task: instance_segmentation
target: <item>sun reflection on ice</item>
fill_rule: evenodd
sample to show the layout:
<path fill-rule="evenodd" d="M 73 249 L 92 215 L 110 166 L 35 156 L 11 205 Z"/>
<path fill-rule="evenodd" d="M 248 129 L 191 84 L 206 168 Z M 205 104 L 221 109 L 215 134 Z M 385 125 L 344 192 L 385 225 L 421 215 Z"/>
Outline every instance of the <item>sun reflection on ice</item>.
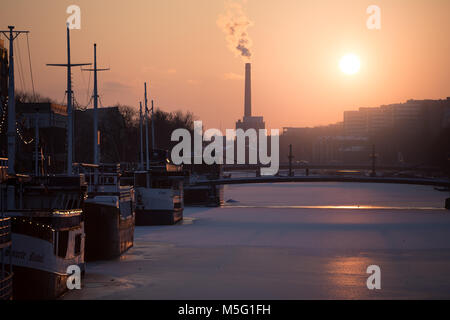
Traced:
<path fill-rule="evenodd" d="M 330 296 L 336 297 L 336 299 L 364 299 L 367 295 L 367 290 L 366 283 L 368 275 L 366 272 L 368 266 L 373 264 L 372 260 L 366 257 L 356 256 L 350 257 L 339 257 L 329 262 L 325 267 L 325 272 L 327 279 L 331 284 L 329 287 L 331 291 Z"/>

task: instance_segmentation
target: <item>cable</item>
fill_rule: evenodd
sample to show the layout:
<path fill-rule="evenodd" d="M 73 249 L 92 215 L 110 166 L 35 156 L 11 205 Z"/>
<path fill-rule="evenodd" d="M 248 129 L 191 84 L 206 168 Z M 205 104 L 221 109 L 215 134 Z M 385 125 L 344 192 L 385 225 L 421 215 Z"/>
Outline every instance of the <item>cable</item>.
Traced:
<path fill-rule="evenodd" d="M 78 108 L 78 110 L 85 111 L 86 111 L 92 99 L 92 96 L 91 98 L 88 102 L 86 106 L 81 106 L 81 105 L 75 98 L 75 94 L 73 97 L 74 101 L 76 104 Z"/>
<path fill-rule="evenodd" d="M 83 71 L 81 66 L 80 65 L 80 69 L 82 81 L 85 87 L 86 87 L 86 82 L 83 75 Z M 89 101 L 89 86 L 88 84 L 86 96 L 86 100 Z M 90 81 L 90 74 L 89 76 L 89 83 Z"/>
<path fill-rule="evenodd" d="M 31 78 L 31 81 L 33 93 L 34 100 L 36 96 L 35 91 L 34 81 L 32 69 L 31 56 L 30 52 L 29 39 L 28 33 L 26 33 L 27 42 L 28 54 L 29 65 Z"/>
<path fill-rule="evenodd" d="M 89 72 L 88 87 L 87 94 L 88 98 L 90 96 L 92 99 L 92 95 L 90 93 L 91 75 L 91 72 Z"/>
<path fill-rule="evenodd" d="M 62 105 L 64 105 L 67 92 L 65 90 L 64 94 L 61 104 Z"/>
<path fill-rule="evenodd" d="M 101 108 L 104 108 L 101 97 L 99 94 L 98 99 L 98 100 L 100 103 Z"/>
<path fill-rule="evenodd" d="M 18 68 L 19 74 L 19 78 L 22 84 L 22 89 L 24 92 L 24 93 L 26 92 L 26 88 L 24 80 L 23 72 L 23 68 L 21 58 L 20 47 L 19 43 L 19 39 L 17 38 L 15 42 L 14 40 L 14 45 L 16 45 L 19 61 Z"/>
<path fill-rule="evenodd" d="M 20 48 L 20 42 L 18 37 L 15 42 L 17 42 L 17 48 L 19 56 L 19 60 L 20 70 L 22 71 L 22 75 L 23 89 L 26 93 L 27 89 L 27 83 L 25 80 L 25 69 L 23 68 L 22 57 L 22 51 Z"/>

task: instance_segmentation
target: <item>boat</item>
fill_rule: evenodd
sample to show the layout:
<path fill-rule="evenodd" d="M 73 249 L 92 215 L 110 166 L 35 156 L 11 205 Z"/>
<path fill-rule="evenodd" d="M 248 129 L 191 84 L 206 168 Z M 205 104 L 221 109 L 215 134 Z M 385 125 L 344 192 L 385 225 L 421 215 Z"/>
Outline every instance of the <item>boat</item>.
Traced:
<path fill-rule="evenodd" d="M 13 290 L 12 285 L 13 277 L 12 266 L 9 259 L 6 258 L 6 252 L 11 249 L 12 242 L 11 239 L 11 232 L 10 217 L 7 217 L 2 214 L 0 216 L 0 300 L 12 300 L 12 292 Z"/>
<path fill-rule="evenodd" d="M 14 270 L 13 293 L 14 299 L 55 299 L 67 291 L 68 267 L 74 265 L 79 267 L 81 272 L 85 271 L 84 248 L 85 235 L 82 208 L 87 189 L 83 176 L 45 176 L 39 177 L 16 174 L 8 177 L 3 186 L 6 191 L 7 206 L 6 215 L 10 217 L 12 234 L 11 239 L 14 246 L 6 252 L 6 256 L 10 258 Z"/>
<path fill-rule="evenodd" d="M 148 109 L 147 90 L 147 84 L 144 83 L 144 99 L 145 115 L 142 111 L 142 102 L 140 105 L 140 164 L 138 170 L 129 172 L 125 174 L 128 180 L 131 180 L 135 188 L 136 208 L 136 226 L 161 225 L 172 225 L 177 223 L 183 219 L 184 200 L 183 199 L 183 188 L 184 172 L 182 166 L 173 164 L 169 158 L 167 150 L 163 150 L 155 148 L 154 117 L 154 104 L 152 99 L 151 104 L 151 109 Z M 149 148 L 148 115 L 151 110 L 152 129 L 152 149 Z M 146 159 L 144 167 L 144 144 L 143 125 L 145 121 L 145 151 Z"/>
<path fill-rule="evenodd" d="M 183 194 L 183 188 L 184 172 L 182 166 L 176 165 L 169 160 L 167 151 L 163 150 L 152 150 L 152 159 L 150 163 L 149 170 L 141 170 L 133 172 L 134 178 L 134 184 L 136 199 L 136 225 L 140 226 L 147 225 L 171 225 L 175 224 L 183 219 L 183 211 L 184 207 Z"/>
<path fill-rule="evenodd" d="M 72 170 L 73 132 L 72 101 L 71 67 L 84 64 L 70 64 L 70 31 L 67 25 L 67 64 L 50 64 L 56 66 L 63 66 L 68 68 L 67 77 L 67 170 L 65 174 L 40 174 L 37 169 L 38 152 L 36 152 L 36 168 L 35 175 L 29 175 L 16 173 L 16 133 L 17 135 L 14 83 L 14 66 L 12 56 L 13 41 L 19 34 L 29 31 L 14 31 L 14 26 L 9 26 L 10 40 L 9 60 L 10 64 L 8 82 L 8 133 L 7 165 L 1 165 L 7 170 L 2 170 L 1 179 L 2 199 L 2 208 L 9 221 L 13 246 L 5 252 L 6 259 L 10 260 L 14 274 L 12 283 L 13 289 L 12 294 L 14 299 L 55 299 L 69 289 L 67 283 L 71 270 L 80 271 L 80 277 L 84 274 L 85 268 L 84 251 L 85 237 L 82 210 L 87 193 L 87 186 L 83 175 L 74 175 Z M 36 149 L 39 145 L 38 126 L 34 137 Z"/>
<path fill-rule="evenodd" d="M 121 186 L 120 181 L 120 164 L 106 164 L 99 161 L 100 151 L 98 125 L 98 105 L 97 72 L 109 70 L 97 68 L 97 47 L 94 43 L 94 69 L 83 69 L 84 71 L 94 71 L 93 108 L 93 164 L 74 164 L 75 171 L 79 174 L 84 174 L 88 183 L 88 197 L 84 203 L 83 214 L 85 222 L 86 238 L 86 260 L 90 261 L 102 259 L 110 259 L 119 256 L 133 246 L 135 217 L 134 212 L 134 191 L 132 185 Z"/>
<path fill-rule="evenodd" d="M 6 258 L 6 252 L 10 250 L 12 245 L 11 236 L 11 218 L 5 215 L 6 191 L 6 185 L 2 183 L 7 175 L 6 174 L 6 168 L 7 159 L 3 158 L 0 158 L 0 300 L 11 300 L 13 288 L 12 286 L 13 276 L 11 260 Z"/>
<path fill-rule="evenodd" d="M 110 259 L 119 256 L 133 246 L 134 238 L 135 215 L 134 208 L 134 190 L 132 186 L 124 186 L 120 185 L 120 164 L 102 164 L 98 165 L 88 164 L 73 164 L 78 173 L 84 173 L 88 186 L 88 197 L 84 202 L 83 213 L 85 224 L 86 241 L 85 250 L 86 260 L 90 261 L 102 259 Z"/>
<path fill-rule="evenodd" d="M 184 187 L 184 201 L 186 205 L 211 206 L 221 206 L 224 202 L 224 185 L 195 185 L 196 180 L 197 181 L 213 180 L 223 178 L 223 166 L 219 164 L 210 165 L 202 164 L 191 164 L 184 167 L 189 173 L 185 180 Z"/>

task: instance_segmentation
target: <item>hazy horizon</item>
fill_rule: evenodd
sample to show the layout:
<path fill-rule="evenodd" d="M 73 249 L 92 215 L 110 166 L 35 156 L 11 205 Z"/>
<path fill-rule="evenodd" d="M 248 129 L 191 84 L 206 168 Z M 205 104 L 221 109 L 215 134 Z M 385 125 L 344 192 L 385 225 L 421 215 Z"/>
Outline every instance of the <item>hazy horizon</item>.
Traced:
<path fill-rule="evenodd" d="M 325 125 L 342 121 L 343 111 L 402 102 L 412 99 L 444 99 L 449 96 L 450 70 L 450 22 L 446 15 L 450 10 L 450 1 L 399 0 L 359 1 L 343 1 L 323 0 L 311 2 L 292 0 L 275 1 L 265 0 L 237 1 L 251 24 L 246 28 L 251 44 L 253 114 L 264 116 L 268 128 Z M 99 67 L 111 67 L 110 71 L 99 73 L 99 90 L 103 107 L 118 103 L 138 107 L 144 91 L 144 81 L 148 81 L 150 97 L 164 111 L 190 111 L 208 127 L 234 128 L 234 122 L 243 117 L 244 83 L 244 61 L 229 50 L 225 34 L 218 23 L 220 16 L 226 15 L 226 1 L 220 0 L 120 1 L 116 0 L 80 1 L 35 1 L 17 0 L 2 4 L 0 16 L 2 30 L 13 24 L 17 30 L 29 30 L 32 64 L 36 92 L 62 103 L 66 84 L 65 69 L 48 67 L 46 63 L 66 63 L 65 22 L 68 16 L 65 9 L 74 3 L 81 7 L 81 30 L 71 30 L 72 63 L 93 62 L 93 42 L 97 43 Z M 16 90 L 31 91 L 28 63 L 26 36 L 20 36 L 16 42 Z M 92 91 L 92 76 L 76 67 L 73 76 L 75 97 L 82 106 L 89 101 L 88 83 Z M 339 61 L 346 53 L 354 53 L 361 59 L 361 70 L 353 75 L 344 74 L 339 68 Z M 366 8 L 374 3 L 381 8 L 381 30 L 368 30 Z M 23 85 L 19 73 L 23 74 Z"/>

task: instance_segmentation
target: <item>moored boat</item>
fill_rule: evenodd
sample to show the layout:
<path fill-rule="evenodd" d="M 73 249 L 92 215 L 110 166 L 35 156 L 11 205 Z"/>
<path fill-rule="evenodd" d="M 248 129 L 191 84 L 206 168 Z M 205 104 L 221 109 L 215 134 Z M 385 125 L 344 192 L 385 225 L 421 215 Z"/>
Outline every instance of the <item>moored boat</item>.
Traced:
<path fill-rule="evenodd" d="M 83 176 L 58 176 L 32 177 L 21 175 L 17 175 L 6 180 L 7 204 L 6 214 L 11 218 L 12 241 L 14 245 L 7 255 L 11 260 L 14 272 L 13 291 L 13 299 L 53 299 L 58 297 L 67 290 L 68 266 L 77 265 L 83 273 L 85 268 L 84 251 L 84 224 L 82 216 L 82 207 L 86 193 L 86 186 Z"/>
<path fill-rule="evenodd" d="M 12 286 L 13 276 L 11 260 L 6 258 L 6 252 L 11 249 L 12 242 L 11 239 L 11 218 L 5 215 L 6 203 L 6 185 L 2 183 L 6 175 L 6 165 L 7 159 L 0 158 L 0 300 L 10 300 L 12 297 Z"/>
<path fill-rule="evenodd" d="M 195 185 L 195 182 L 199 180 L 215 180 L 223 177 L 223 166 L 218 164 L 211 165 L 201 164 L 192 164 L 186 166 L 186 169 L 189 173 L 185 180 L 184 187 L 184 201 L 186 205 L 213 206 L 221 206 L 224 202 L 224 189 L 223 185 Z"/>
<path fill-rule="evenodd" d="M 12 297 L 12 286 L 13 276 L 12 267 L 10 259 L 6 259 L 6 253 L 11 247 L 12 242 L 11 239 L 11 231 L 10 218 L 0 215 L 0 300 L 10 300 Z"/>
<path fill-rule="evenodd" d="M 171 225 L 183 220 L 183 215 L 184 204 L 183 197 L 183 184 L 184 174 L 181 166 L 173 165 L 169 160 L 167 156 L 167 152 L 163 150 L 153 150 L 152 155 L 152 160 L 149 171 L 134 171 L 134 184 L 136 195 L 136 225 Z"/>
<path fill-rule="evenodd" d="M 73 149 L 73 132 L 71 67 L 86 64 L 72 64 L 70 60 L 70 29 L 67 25 L 67 64 L 51 64 L 49 65 L 67 67 L 67 160 L 66 175 L 46 175 L 38 170 L 39 126 L 36 120 L 35 147 L 35 176 L 16 174 L 16 164 L 16 136 L 18 132 L 15 102 L 13 43 L 17 36 L 28 31 L 15 31 L 13 26 L 9 26 L 9 74 L 8 78 L 7 111 L 8 124 L 7 131 L 7 165 L 1 164 L 0 178 L 2 193 L 1 202 L 4 215 L 10 218 L 2 223 L 11 229 L 11 241 L 14 245 L 6 250 L 5 255 L 10 260 L 14 272 L 13 291 L 13 299 L 55 299 L 67 290 L 68 269 L 79 269 L 81 275 L 84 271 L 84 226 L 82 209 L 87 192 L 87 186 L 82 175 L 75 176 L 72 169 Z M 2 108 L 2 116 L 6 115 L 5 108 Z"/>
<path fill-rule="evenodd" d="M 74 167 L 84 174 L 88 183 L 88 197 L 84 203 L 83 212 L 85 224 L 86 240 L 86 260 L 89 261 L 101 259 L 109 259 L 119 256 L 133 246 L 134 236 L 135 217 L 134 208 L 134 190 L 132 186 L 120 186 L 120 165 L 112 164 L 91 165 L 85 164 L 76 164 Z"/>

